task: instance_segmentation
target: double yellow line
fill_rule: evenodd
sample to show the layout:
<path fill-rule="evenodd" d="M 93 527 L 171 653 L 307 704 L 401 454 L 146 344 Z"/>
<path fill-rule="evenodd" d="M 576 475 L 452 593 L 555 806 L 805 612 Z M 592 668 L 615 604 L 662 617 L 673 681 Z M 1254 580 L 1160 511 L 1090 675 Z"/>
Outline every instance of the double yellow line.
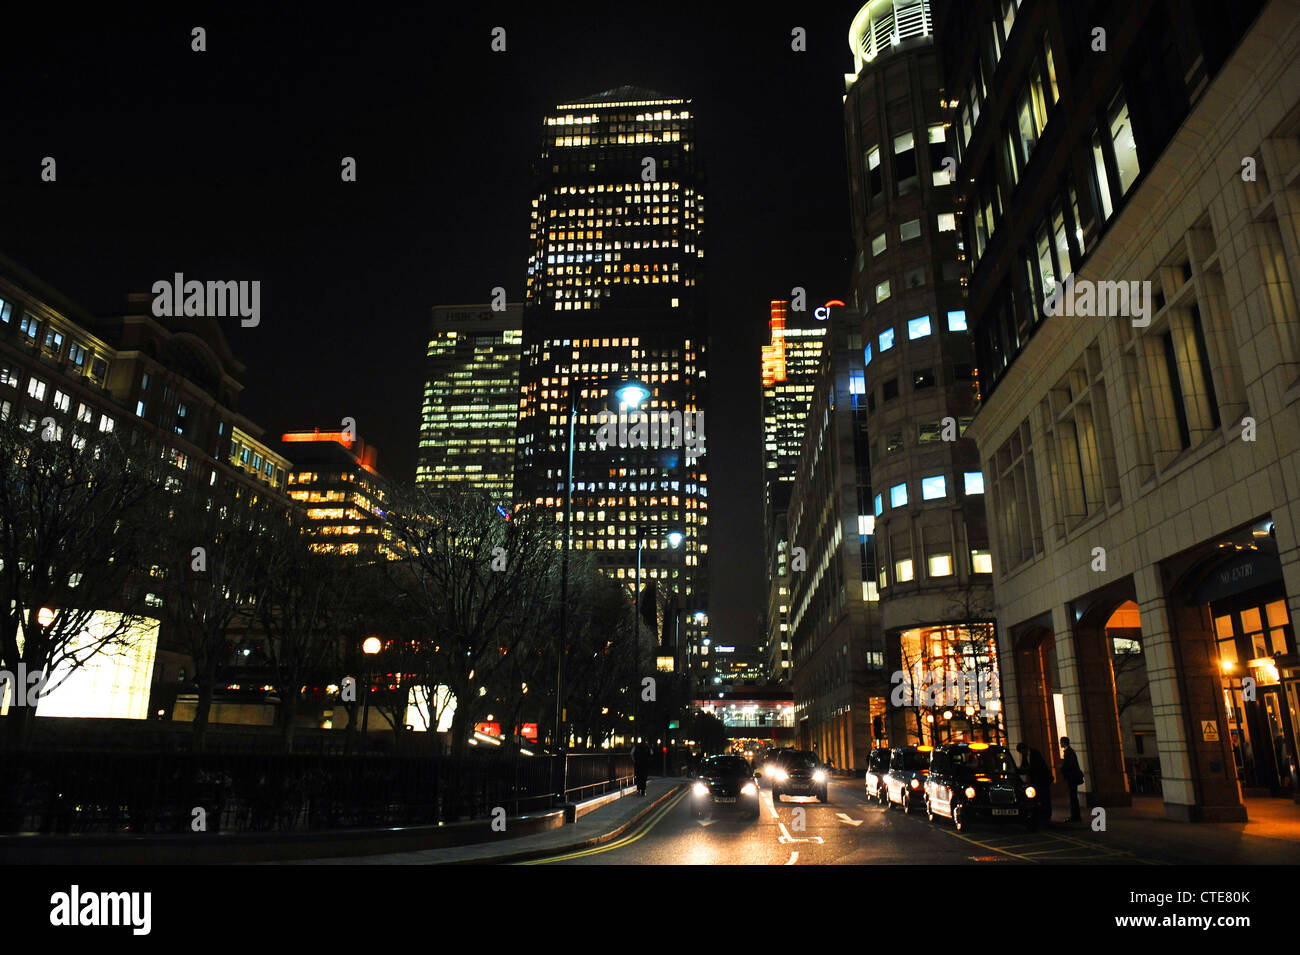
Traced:
<path fill-rule="evenodd" d="M 607 844 L 570 853 L 533 860 L 521 861 L 517 865 L 535 865 L 569 860 L 602 853 L 625 847 L 637 841 L 649 832 L 685 797 L 687 790 L 683 787 L 678 793 L 652 812 L 628 834 Z"/>

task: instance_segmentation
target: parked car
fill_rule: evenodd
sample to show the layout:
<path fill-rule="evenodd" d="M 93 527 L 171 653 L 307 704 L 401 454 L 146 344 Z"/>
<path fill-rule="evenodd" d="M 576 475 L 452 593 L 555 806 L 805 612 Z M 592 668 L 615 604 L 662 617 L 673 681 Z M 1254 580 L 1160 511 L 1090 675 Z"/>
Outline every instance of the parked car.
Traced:
<path fill-rule="evenodd" d="M 691 802 L 692 810 L 697 818 L 720 811 L 732 811 L 742 813 L 752 820 L 759 817 L 759 793 L 755 773 L 747 760 L 739 755 L 710 756 L 701 762 L 696 772 L 696 777 L 691 786 Z"/>
<path fill-rule="evenodd" d="M 887 794 L 883 778 L 889 767 L 890 752 L 889 748 L 876 748 L 871 751 L 865 775 L 865 790 L 867 798 L 874 799 L 882 806 L 887 806 Z"/>
<path fill-rule="evenodd" d="M 785 752 L 771 775 L 773 802 L 780 802 L 784 795 L 814 795 L 822 803 L 828 801 L 828 774 L 815 753 L 809 751 L 791 750 Z"/>
<path fill-rule="evenodd" d="M 995 821 L 1020 821 L 1033 830 L 1038 825 L 1033 803 L 1037 793 L 1032 785 L 1027 785 L 1018 773 L 1017 765 L 1010 751 L 1004 746 L 978 742 L 962 742 L 942 745 L 933 752 L 928 776 L 924 784 L 925 808 L 931 823 L 941 816 L 952 820 L 957 831 L 964 830 L 975 818 L 986 818 Z"/>
<path fill-rule="evenodd" d="M 884 805 L 887 810 L 894 804 L 902 806 L 905 812 L 920 811 L 924 809 L 925 801 L 924 785 L 930 770 L 930 763 L 933 747 L 928 745 L 909 745 L 894 748 L 891 752 L 888 769 L 883 778 L 886 798 Z"/>

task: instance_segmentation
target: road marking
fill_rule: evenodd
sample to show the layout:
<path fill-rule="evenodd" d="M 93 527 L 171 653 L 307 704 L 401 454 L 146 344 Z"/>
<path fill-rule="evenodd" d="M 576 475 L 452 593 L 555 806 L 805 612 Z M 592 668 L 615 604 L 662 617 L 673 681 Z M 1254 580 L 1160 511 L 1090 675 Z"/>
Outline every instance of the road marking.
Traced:
<path fill-rule="evenodd" d="M 696 822 L 702 826 L 707 827 L 713 824 L 717 820 L 709 819 L 701 819 Z"/>
<path fill-rule="evenodd" d="M 778 824 L 782 834 L 777 841 L 782 844 L 791 843 L 809 843 L 824 844 L 824 838 L 817 836 L 798 838 L 791 836 L 784 823 L 780 822 Z"/>
<path fill-rule="evenodd" d="M 845 813 L 841 812 L 837 814 L 838 818 L 843 822 L 854 827 L 861 825 L 864 820 L 851 818 Z"/>
<path fill-rule="evenodd" d="M 793 865 L 797 862 L 799 854 L 797 851 L 792 851 L 791 858 L 783 865 Z"/>
<path fill-rule="evenodd" d="M 654 812 L 633 832 L 609 844 L 575 852 L 532 860 L 520 861 L 517 865 L 528 865 L 543 864 L 588 856 L 603 853 L 627 846 L 637 841 L 652 830 L 687 794 L 687 789 L 682 789 L 679 793 Z"/>
<path fill-rule="evenodd" d="M 773 819 L 780 819 L 779 814 L 775 809 L 770 792 L 765 792 L 764 795 L 766 798 L 765 804 L 769 811 Z"/>

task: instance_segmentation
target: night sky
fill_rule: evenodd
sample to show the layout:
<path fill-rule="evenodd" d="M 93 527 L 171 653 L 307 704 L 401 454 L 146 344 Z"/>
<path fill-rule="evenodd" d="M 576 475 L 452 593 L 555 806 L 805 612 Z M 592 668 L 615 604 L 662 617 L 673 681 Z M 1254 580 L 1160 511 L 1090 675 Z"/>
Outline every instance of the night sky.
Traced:
<path fill-rule="evenodd" d="M 843 74 L 853 68 L 846 33 L 861 1 L 782 6 L 780 21 L 750 5 L 697 3 L 682 4 L 483 6 L 466 15 L 439 4 L 390 9 L 364 4 L 283 9 L 228 4 L 127 12 L 102 8 L 98 19 L 60 10 L 6 14 L 3 77 L 6 105 L 0 160 L 0 249 L 92 312 L 122 311 L 126 294 L 183 271 L 187 279 L 262 280 L 262 319 L 255 329 L 229 319 L 225 334 L 247 370 L 240 410 L 276 437 L 285 430 L 356 420 L 361 437 L 378 447 L 380 471 L 399 480 L 413 477 L 429 306 L 486 301 L 493 285 L 523 299 L 532 162 L 539 151 L 542 115 L 555 105 L 627 83 L 693 99 L 706 175 L 705 234 L 713 346 L 706 425 L 711 481 L 712 628 L 717 642 L 751 643 L 765 598 L 762 568 L 759 348 L 766 339 L 767 302 L 802 284 L 814 300 L 845 296 L 851 261 L 842 113 Z M 340 182 L 340 160 L 356 157 L 358 182 Z M 789 49 L 794 26 L 807 28 L 808 53 Z M 57 159 L 57 182 L 39 181 L 44 156 Z M 207 53 L 192 52 L 190 30 L 207 28 Z M 491 30 L 507 30 L 507 52 L 491 52 Z"/>

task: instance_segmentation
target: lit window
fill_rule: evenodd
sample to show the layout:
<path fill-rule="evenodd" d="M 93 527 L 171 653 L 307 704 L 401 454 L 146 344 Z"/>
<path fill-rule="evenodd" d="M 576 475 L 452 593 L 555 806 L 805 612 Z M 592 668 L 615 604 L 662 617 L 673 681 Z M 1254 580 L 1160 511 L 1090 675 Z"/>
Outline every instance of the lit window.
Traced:
<path fill-rule="evenodd" d="M 891 507 L 895 508 L 904 506 L 908 503 L 907 483 L 900 483 L 890 488 L 890 493 Z"/>
<path fill-rule="evenodd" d="M 974 472 L 964 472 L 964 487 L 966 495 L 976 495 L 984 493 L 984 481 L 982 471 L 976 471 Z"/>
<path fill-rule="evenodd" d="M 973 573 L 986 574 L 992 574 L 991 552 L 986 549 L 977 549 L 971 551 L 972 569 Z"/>
<path fill-rule="evenodd" d="M 869 536 L 874 534 L 875 526 L 875 517 L 871 515 L 858 515 L 858 524 L 859 534 L 863 536 Z"/>
<path fill-rule="evenodd" d="M 874 512 L 875 516 L 880 516 L 883 512 L 882 494 L 876 494 L 874 497 Z"/>
<path fill-rule="evenodd" d="M 919 219 L 913 219 L 901 223 L 900 228 L 900 237 L 901 241 L 906 241 L 920 237 L 921 232 Z"/>
<path fill-rule="evenodd" d="M 951 213 L 942 213 L 937 216 L 937 228 L 939 232 L 956 231 L 955 214 Z"/>
<path fill-rule="evenodd" d="M 953 572 L 952 567 L 952 558 L 950 554 L 931 555 L 928 559 L 928 571 L 930 577 L 942 577 L 951 576 Z"/>
<path fill-rule="evenodd" d="M 887 233 L 882 233 L 872 238 L 872 255 L 875 256 L 880 254 L 886 250 L 887 246 Z"/>
<path fill-rule="evenodd" d="M 922 499 L 927 500 L 943 499 L 946 495 L 946 479 L 944 475 L 936 475 L 921 478 Z"/>
<path fill-rule="evenodd" d="M 967 325 L 966 314 L 964 310 L 948 311 L 947 318 L 948 329 L 950 332 L 967 331 Z"/>
<path fill-rule="evenodd" d="M 887 279 L 875 285 L 875 297 L 877 303 L 883 301 L 889 297 L 891 293 L 890 288 L 890 281 Z"/>
<path fill-rule="evenodd" d="M 145 412 L 145 403 L 142 399 L 137 402 L 135 413 L 140 417 L 143 417 Z"/>
<path fill-rule="evenodd" d="M 878 335 L 879 348 L 882 353 L 888 350 L 894 346 L 894 341 L 895 335 L 894 330 L 891 328 L 883 331 Z"/>
<path fill-rule="evenodd" d="M 913 561 L 910 559 L 895 561 L 895 578 L 897 582 L 907 582 L 914 579 Z"/>
<path fill-rule="evenodd" d="M 1121 195 L 1126 194 L 1138 176 L 1140 170 L 1132 126 L 1127 105 L 1122 96 L 1117 97 L 1110 109 L 1109 115 L 1111 140 L 1114 150 Z"/>
<path fill-rule="evenodd" d="M 908 321 L 908 339 L 912 340 L 931 335 L 930 316 L 926 315 Z"/>
<path fill-rule="evenodd" d="M 33 377 L 28 381 L 27 393 L 33 398 L 37 400 L 43 401 L 46 395 L 47 384 Z"/>
<path fill-rule="evenodd" d="M 1113 207 L 1103 153 L 1100 133 L 1094 132 L 1092 136 L 1092 148 L 1094 172 L 1097 180 L 1098 194 L 1101 200 L 1103 219 L 1109 219 L 1113 212 Z"/>
<path fill-rule="evenodd" d="M 864 365 L 869 365 L 871 362 L 873 357 L 871 344 L 867 344 L 864 349 Z"/>

